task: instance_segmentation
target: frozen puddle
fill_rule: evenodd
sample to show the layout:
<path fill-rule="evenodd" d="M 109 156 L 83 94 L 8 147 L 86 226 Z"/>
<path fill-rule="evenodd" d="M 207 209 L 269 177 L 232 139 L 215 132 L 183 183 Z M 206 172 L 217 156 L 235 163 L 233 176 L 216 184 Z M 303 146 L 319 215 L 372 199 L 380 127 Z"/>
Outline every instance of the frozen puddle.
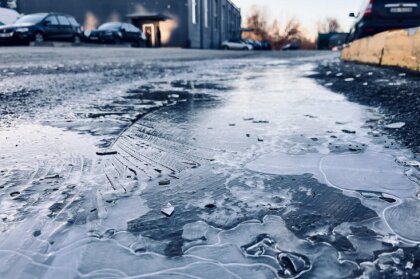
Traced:
<path fill-rule="evenodd" d="M 408 199 L 403 201 L 400 205 L 386 209 L 384 214 L 389 226 L 398 234 L 411 241 L 420 242 L 420 201 L 416 199 Z"/>
<path fill-rule="evenodd" d="M 291 155 L 280 153 L 265 155 L 247 164 L 248 169 L 257 172 L 280 175 L 301 175 L 307 173 L 312 174 L 321 183 L 352 193 L 360 193 L 359 197 L 365 205 L 377 211 L 379 215 L 384 217 L 385 221 L 395 233 L 408 240 L 420 243 L 420 202 L 416 197 L 418 186 L 405 174 L 406 169 L 398 165 L 393 156 L 382 153 L 368 151 L 360 154 L 324 155 L 318 153 L 299 155 Z M 377 204 L 378 199 L 384 202 L 380 205 Z M 370 198 L 378 198 L 373 203 Z"/>
<path fill-rule="evenodd" d="M 384 271 L 397 276 L 406 272 L 416 278 L 418 268 L 413 260 L 420 256 L 414 243 L 420 242 L 419 203 L 416 192 L 417 159 L 394 146 L 372 128 L 382 116 L 318 86 L 312 80 L 295 75 L 313 68 L 310 63 L 300 65 L 225 61 L 209 64 L 199 61 L 199 75 L 191 75 L 189 66 L 175 76 L 167 74 L 137 85 L 127 100 L 119 93 L 98 106 L 86 99 L 89 117 L 57 125 L 65 130 L 38 125 L 17 125 L 0 131 L 0 277 L 11 278 L 322 278 L 381 277 Z M 114 133 L 146 106 L 163 100 L 171 105 L 145 115 L 121 133 Z M 207 83 L 198 83 L 204 76 Z M 217 72 L 207 71 L 213 67 Z"/>
<path fill-rule="evenodd" d="M 253 171 L 272 174 L 283 175 L 301 175 L 307 173 L 313 174 L 321 183 L 326 183 L 331 186 L 344 190 L 375 192 L 379 192 L 394 195 L 400 198 L 406 198 L 415 196 L 417 185 L 406 176 L 405 169 L 397 164 L 392 156 L 368 151 L 361 154 L 323 155 L 318 153 L 301 155 L 290 155 L 282 153 L 272 154 L 263 156 L 258 159 L 247 164 L 247 168 Z"/>
<path fill-rule="evenodd" d="M 365 191 L 380 192 L 394 195 L 400 198 L 406 198 L 415 195 L 417 185 L 410 180 L 404 173 L 404 169 L 396 164 L 394 157 L 381 153 L 367 152 L 360 154 L 338 155 L 327 156 L 321 159 L 319 168 L 328 184 L 342 189 L 360 191 Z"/>

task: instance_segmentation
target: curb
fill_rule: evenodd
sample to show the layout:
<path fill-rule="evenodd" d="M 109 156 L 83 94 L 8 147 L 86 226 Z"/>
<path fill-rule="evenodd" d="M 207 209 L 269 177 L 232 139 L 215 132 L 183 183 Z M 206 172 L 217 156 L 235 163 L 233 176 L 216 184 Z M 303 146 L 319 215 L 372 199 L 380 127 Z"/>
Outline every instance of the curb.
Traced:
<path fill-rule="evenodd" d="M 341 55 L 341 59 L 345 61 L 351 61 L 383 66 L 390 66 L 399 67 L 415 71 L 420 71 L 420 27 L 410 29 L 384 32 L 377 35 L 352 42 L 348 47 L 344 48 Z"/>

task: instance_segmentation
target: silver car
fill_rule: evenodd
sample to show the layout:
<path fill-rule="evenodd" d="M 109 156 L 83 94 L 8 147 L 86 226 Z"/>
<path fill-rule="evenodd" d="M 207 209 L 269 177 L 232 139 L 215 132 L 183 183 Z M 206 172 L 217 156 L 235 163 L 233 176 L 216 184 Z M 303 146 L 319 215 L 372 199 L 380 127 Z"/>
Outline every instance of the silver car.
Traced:
<path fill-rule="evenodd" d="M 250 51 L 253 50 L 253 46 L 243 41 L 224 41 L 221 46 L 223 50 L 246 50 Z"/>

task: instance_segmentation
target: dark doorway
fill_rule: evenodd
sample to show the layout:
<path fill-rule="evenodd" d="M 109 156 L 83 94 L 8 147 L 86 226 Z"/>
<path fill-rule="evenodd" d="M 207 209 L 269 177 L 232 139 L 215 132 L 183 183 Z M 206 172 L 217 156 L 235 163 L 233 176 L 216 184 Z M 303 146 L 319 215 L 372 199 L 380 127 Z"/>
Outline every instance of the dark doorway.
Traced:
<path fill-rule="evenodd" d="M 159 47 L 162 45 L 161 38 L 160 22 L 167 21 L 165 20 L 171 19 L 167 16 L 158 14 L 144 14 L 140 13 L 138 14 L 130 14 L 126 16 L 130 19 L 133 25 L 134 25 L 143 31 L 146 36 L 147 40 L 147 47 Z"/>

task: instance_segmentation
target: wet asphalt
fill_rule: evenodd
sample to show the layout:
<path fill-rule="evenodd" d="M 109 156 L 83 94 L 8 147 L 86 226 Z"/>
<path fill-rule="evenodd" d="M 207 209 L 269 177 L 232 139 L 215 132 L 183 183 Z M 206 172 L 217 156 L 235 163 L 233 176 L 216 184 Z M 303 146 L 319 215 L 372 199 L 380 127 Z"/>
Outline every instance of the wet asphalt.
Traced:
<path fill-rule="evenodd" d="M 385 120 L 381 125 L 401 143 L 410 148 L 418 155 L 420 151 L 420 115 L 417 110 L 420 106 L 420 96 L 418 93 L 420 89 L 420 76 L 418 73 L 406 71 L 404 69 L 392 68 L 383 68 L 362 64 L 341 62 L 337 59 L 319 65 L 318 72 L 313 77 L 319 80 L 321 84 L 325 84 L 333 90 L 342 94 L 348 97 L 350 101 L 357 102 L 369 106 L 378 108 L 387 116 Z M 398 129 L 389 128 L 387 126 L 394 123 L 404 123 L 404 126 Z"/>
<path fill-rule="evenodd" d="M 417 76 L 396 71 L 338 62 L 338 53 L 320 52 L 239 52 L 164 49 L 152 50 L 115 48 L 1 48 L 0 56 L 0 276 L 17 278 L 213 278 L 217 276 L 224 278 L 417 278 L 420 273 L 420 201 L 416 100 Z"/>

